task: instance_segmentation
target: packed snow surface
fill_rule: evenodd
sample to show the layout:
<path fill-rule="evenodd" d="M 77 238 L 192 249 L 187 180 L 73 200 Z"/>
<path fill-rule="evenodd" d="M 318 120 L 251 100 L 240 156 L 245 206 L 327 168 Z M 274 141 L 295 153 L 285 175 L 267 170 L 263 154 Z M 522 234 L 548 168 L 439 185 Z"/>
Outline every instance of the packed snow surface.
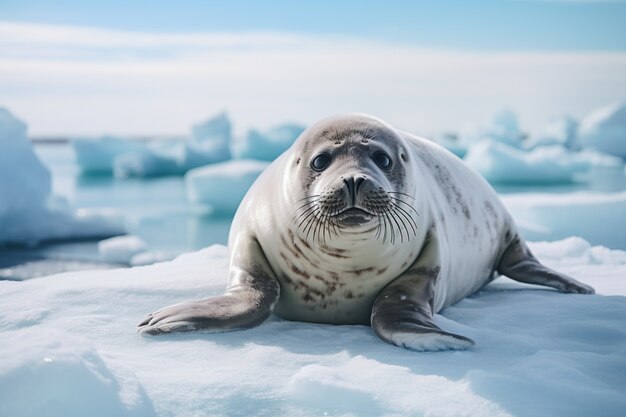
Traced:
<path fill-rule="evenodd" d="M 543 417 L 566 416 L 624 416 L 626 407 L 626 252 L 593 247 L 580 238 L 530 245 L 542 261 L 595 287 L 598 295 L 571 295 L 500 278 L 477 294 L 454 305 L 435 318 L 440 326 L 476 339 L 477 347 L 464 352 L 415 353 L 380 342 L 368 326 L 336 326 L 285 321 L 275 318 L 252 330 L 219 334 L 196 333 L 144 338 L 136 333 L 135 326 L 148 313 L 173 303 L 222 293 L 227 281 L 227 248 L 218 246 L 182 256 L 171 262 L 130 269 L 71 273 L 22 282 L 0 281 L 0 416 L 6 416 L 219 416 L 246 415 L 345 416 L 522 416 Z"/>
<path fill-rule="evenodd" d="M 123 233 L 123 223 L 120 217 L 112 213 L 103 211 L 85 210 L 76 211 L 70 208 L 65 200 L 52 195 L 51 175 L 49 171 L 36 156 L 26 135 L 27 128 L 25 124 L 11 115 L 7 110 L 0 108 L 0 245 L 8 244 L 34 245 L 46 240 L 72 239 L 103 236 L 110 236 Z"/>

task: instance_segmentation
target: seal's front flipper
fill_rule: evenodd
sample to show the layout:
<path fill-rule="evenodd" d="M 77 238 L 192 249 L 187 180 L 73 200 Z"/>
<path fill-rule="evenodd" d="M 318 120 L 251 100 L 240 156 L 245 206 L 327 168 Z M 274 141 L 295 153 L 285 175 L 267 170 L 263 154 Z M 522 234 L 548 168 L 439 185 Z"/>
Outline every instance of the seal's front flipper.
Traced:
<path fill-rule="evenodd" d="M 474 346 L 475 342 L 466 337 L 447 332 L 438 327 L 433 320 L 433 313 L 434 290 L 440 269 L 438 265 L 438 251 L 436 242 L 432 241 L 423 248 L 419 259 L 404 273 L 387 286 L 379 295 L 373 305 L 371 320 L 372 329 L 381 339 L 389 343 L 412 350 L 421 351 L 464 350 Z"/>
<path fill-rule="evenodd" d="M 398 306 L 392 309 L 382 307 L 378 301 L 372 319 L 372 327 L 375 333 L 384 341 L 410 350 L 421 351 L 464 350 L 474 346 L 475 342 L 466 337 L 444 331 L 434 324 L 431 317 L 427 314 L 422 314 L 413 306 L 409 303 L 402 307 Z"/>
<path fill-rule="evenodd" d="M 254 327 L 260 324 L 270 316 L 273 308 L 279 296 L 280 287 L 256 239 L 239 240 L 234 246 L 231 262 L 229 286 L 225 294 L 201 300 L 184 302 L 167 307 L 149 315 L 138 325 L 138 331 L 142 334 L 149 334 L 153 335 L 167 333 L 200 330 L 219 332 L 244 329 Z"/>
<path fill-rule="evenodd" d="M 519 282 L 548 286 L 563 292 L 585 294 L 592 294 L 595 292 L 593 288 L 566 275 L 553 270 L 543 265 L 537 260 L 521 237 L 517 236 L 509 245 L 502 256 L 497 268 L 499 273 Z"/>

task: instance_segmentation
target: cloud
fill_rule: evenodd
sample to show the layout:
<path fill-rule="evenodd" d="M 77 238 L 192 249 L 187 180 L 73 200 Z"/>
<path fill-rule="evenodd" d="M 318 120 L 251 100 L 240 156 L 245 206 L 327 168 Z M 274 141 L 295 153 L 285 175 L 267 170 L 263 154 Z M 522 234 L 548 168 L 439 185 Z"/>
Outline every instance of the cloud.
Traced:
<path fill-rule="evenodd" d="M 62 26 L 0 22 L 0 105 L 9 106 L 29 123 L 33 134 L 71 134 L 109 132 L 136 134 L 178 134 L 186 132 L 190 125 L 221 109 L 228 108 L 240 129 L 255 125 L 261 127 L 289 120 L 310 123 L 329 114 L 352 111 L 372 113 L 404 129 L 426 133 L 444 129 L 455 129 L 468 122 L 483 120 L 503 106 L 518 109 L 526 126 L 536 127 L 555 114 L 567 113 L 579 116 L 597 106 L 622 98 L 617 95 L 626 90 L 626 53 L 508 53 L 437 50 L 339 37 L 304 36 L 287 33 L 143 33 Z"/>

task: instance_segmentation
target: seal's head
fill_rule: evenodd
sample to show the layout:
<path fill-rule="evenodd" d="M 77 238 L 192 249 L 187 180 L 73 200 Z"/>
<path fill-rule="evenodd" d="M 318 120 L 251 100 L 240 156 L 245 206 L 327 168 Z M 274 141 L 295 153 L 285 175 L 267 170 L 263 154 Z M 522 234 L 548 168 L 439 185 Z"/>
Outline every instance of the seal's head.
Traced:
<path fill-rule="evenodd" d="M 298 233 L 311 241 L 324 243 L 330 239 L 351 237 L 361 239 L 372 237 L 393 243 L 409 241 L 416 234 L 417 224 L 415 218 L 417 212 L 413 206 L 414 194 L 412 165 L 408 163 L 410 156 L 407 146 L 395 130 L 377 118 L 361 115 L 346 115 L 323 120 L 305 131 L 294 145 L 294 157 L 291 162 L 291 178 L 296 177 L 299 187 L 288 191 L 296 203 L 296 211 L 292 220 Z"/>

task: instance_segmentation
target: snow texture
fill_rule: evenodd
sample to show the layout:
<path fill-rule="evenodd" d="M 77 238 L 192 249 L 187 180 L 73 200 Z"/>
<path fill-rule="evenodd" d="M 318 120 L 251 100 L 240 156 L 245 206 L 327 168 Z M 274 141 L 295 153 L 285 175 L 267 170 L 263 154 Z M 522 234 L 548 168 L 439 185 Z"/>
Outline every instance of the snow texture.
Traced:
<path fill-rule="evenodd" d="M 211 165 L 189 171 L 185 176 L 185 185 L 189 201 L 211 206 L 214 211 L 221 213 L 234 213 L 243 198 L 256 179 L 269 164 L 268 162 L 249 160 L 234 160 L 227 162 Z"/>
<path fill-rule="evenodd" d="M 249 131 L 243 141 L 236 143 L 235 152 L 236 158 L 243 159 L 251 159 L 267 161 L 272 161 L 289 148 L 305 129 L 303 126 L 292 124 L 284 124 L 272 128 L 266 132 L 261 132 L 253 129 Z"/>
<path fill-rule="evenodd" d="M 479 293 L 445 310 L 435 321 L 442 327 L 474 338 L 478 345 L 467 351 L 416 353 L 380 342 L 368 326 L 337 326 L 283 321 L 275 317 L 259 327 L 246 331 L 217 334 L 195 333 L 143 338 L 136 333 L 135 325 L 147 313 L 172 303 L 221 293 L 226 285 L 228 256 L 226 247 L 218 246 L 182 256 L 171 262 L 129 269 L 72 273 L 22 282 L 0 282 L 0 416 L 109 416 L 113 415 L 172 416 L 292 415 L 297 416 L 525 416 L 540 417 L 601 415 L 605 417 L 622 416 L 626 413 L 626 252 L 592 246 L 578 237 L 558 242 L 530 244 L 543 262 L 595 287 L 598 295 L 571 295 L 499 278 Z"/>
<path fill-rule="evenodd" d="M 595 111 L 588 116 L 581 122 L 580 131 L 581 142 L 583 146 L 621 157 L 626 159 L 626 102 L 622 102 L 613 104 Z"/>
<path fill-rule="evenodd" d="M 0 245 L 13 244 L 32 246 L 47 240 L 59 240 L 109 236 L 124 233 L 122 218 L 116 214 L 104 211 L 86 210 L 75 211 L 68 206 L 65 200 L 51 194 L 51 176 L 49 171 L 36 156 L 26 135 L 27 128 L 25 124 L 14 117 L 5 109 L 0 108 L 0 197 Z"/>

